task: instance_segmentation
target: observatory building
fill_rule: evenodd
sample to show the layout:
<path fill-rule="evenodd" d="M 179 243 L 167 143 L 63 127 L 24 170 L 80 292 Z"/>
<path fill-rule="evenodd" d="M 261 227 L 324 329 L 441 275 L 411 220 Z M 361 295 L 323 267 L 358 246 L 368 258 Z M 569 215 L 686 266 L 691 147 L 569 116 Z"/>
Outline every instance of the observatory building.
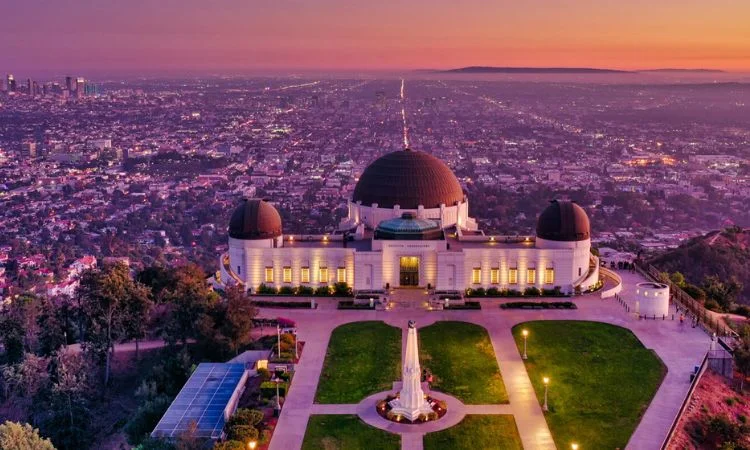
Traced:
<path fill-rule="evenodd" d="M 348 216 L 342 220 L 338 232 L 328 235 L 284 235 L 281 217 L 273 205 L 260 199 L 245 199 L 236 208 L 229 222 L 229 251 L 221 256 L 218 284 L 240 283 L 253 292 L 262 284 L 276 288 L 306 286 L 314 288 L 344 282 L 357 291 L 376 291 L 395 288 L 419 287 L 444 291 L 461 291 L 467 288 L 488 288 L 524 290 L 528 287 L 551 289 L 557 287 L 565 293 L 592 288 L 599 279 L 597 258 L 591 254 L 590 227 L 588 216 L 576 202 L 554 200 L 539 216 L 535 235 L 521 236 L 489 235 L 478 229 L 475 219 L 469 217 L 469 202 L 458 180 L 449 167 L 437 158 L 426 153 L 407 149 L 387 154 L 374 161 L 363 172 L 348 203 Z"/>

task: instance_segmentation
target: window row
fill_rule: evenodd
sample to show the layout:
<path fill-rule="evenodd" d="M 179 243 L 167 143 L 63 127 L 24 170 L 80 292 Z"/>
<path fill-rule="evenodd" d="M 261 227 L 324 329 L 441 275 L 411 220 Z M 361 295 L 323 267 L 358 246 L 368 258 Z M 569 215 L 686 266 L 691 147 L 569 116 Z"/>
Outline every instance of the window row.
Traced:
<path fill-rule="evenodd" d="M 318 269 L 318 277 L 317 282 L 326 284 L 330 282 L 329 269 L 326 267 L 322 267 Z M 311 271 L 310 267 L 302 267 L 300 270 L 300 283 L 311 283 Z M 288 266 L 282 267 L 282 283 L 292 283 L 292 267 Z M 274 283 L 274 279 L 275 273 L 274 268 L 269 266 L 265 268 L 264 283 Z M 338 267 L 336 270 L 336 281 L 347 283 L 347 272 L 345 267 Z"/>
<path fill-rule="evenodd" d="M 555 279 L 554 268 L 546 268 L 544 272 L 543 284 L 553 284 Z M 472 269 L 472 284 L 482 284 L 482 269 L 477 267 Z M 490 284 L 500 284 L 500 268 L 490 268 Z M 537 274 L 535 268 L 529 268 L 527 271 L 526 284 L 537 284 Z M 508 284 L 518 284 L 518 268 L 510 268 L 508 271 Z"/>

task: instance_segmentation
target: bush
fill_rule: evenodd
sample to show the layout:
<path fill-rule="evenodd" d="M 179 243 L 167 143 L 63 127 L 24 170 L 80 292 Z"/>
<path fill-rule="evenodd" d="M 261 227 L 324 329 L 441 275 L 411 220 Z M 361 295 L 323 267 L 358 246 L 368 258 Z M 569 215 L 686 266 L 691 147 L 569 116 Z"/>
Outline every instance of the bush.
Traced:
<path fill-rule="evenodd" d="M 171 397 L 162 394 L 151 400 L 146 401 L 138 408 L 125 425 L 124 430 L 127 436 L 128 443 L 132 445 L 137 445 L 143 442 L 153 430 L 171 403 Z"/>
<path fill-rule="evenodd" d="M 467 301 L 463 304 L 450 304 L 443 309 L 450 310 L 477 310 L 481 309 L 480 302 L 476 301 Z"/>
<path fill-rule="evenodd" d="M 285 295 L 290 296 L 295 294 L 295 291 L 293 287 L 284 285 L 286 286 L 282 286 L 279 290 L 279 295 Z"/>
<path fill-rule="evenodd" d="M 234 440 L 227 440 L 229 441 L 219 442 L 215 443 L 212 450 L 245 450 L 247 448 L 243 442 Z"/>
<path fill-rule="evenodd" d="M 228 440 L 233 440 L 243 442 L 247 442 L 257 440 L 259 434 L 258 430 L 254 427 L 249 425 L 235 425 L 227 429 L 227 436 Z"/>
<path fill-rule="evenodd" d="M 140 445 L 136 446 L 133 450 L 177 450 L 174 444 L 166 440 L 160 439 L 155 439 L 150 437 L 143 441 Z"/>
<path fill-rule="evenodd" d="M 242 425 L 256 426 L 263 421 L 264 415 L 262 411 L 248 408 L 238 408 L 226 423 L 227 427 Z"/>
<path fill-rule="evenodd" d="M 489 297 L 497 297 L 501 295 L 501 291 L 497 288 L 495 287 L 491 287 L 487 289 L 486 294 Z"/>
<path fill-rule="evenodd" d="M 575 303 L 569 301 L 563 302 L 541 302 L 524 301 L 520 302 L 512 302 L 504 303 L 499 306 L 503 309 L 577 309 Z"/>
<path fill-rule="evenodd" d="M 349 297 L 353 295 L 353 292 L 346 282 L 336 282 L 333 288 L 334 296 L 341 297 Z"/>
<path fill-rule="evenodd" d="M 531 286 L 533 287 L 527 287 L 524 291 L 524 295 L 527 296 L 537 296 L 541 295 L 541 291 L 536 287 Z"/>
<path fill-rule="evenodd" d="M 256 307 L 277 308 L 302 309 L 306 308 L 307 309 L 311 309 L 311 302 L 307 301 L 297 302 L 299 301 L 270 301 L 256 300 L 253 302 Z"/>
<path fill-rule="evenodd" d="M 554 288 L 550 289 L 542 289 L 542 295 L 547 296 L 552 296 L 557 297 L 564 296 L 564 295 L 561 290 L 561 286 L 555 286 Z"/>
<path fill-rule="evenodd" d="M 744 305 L 739 305 L 734 309 L 734 313 L 745 317 L 750 318 L 750 306 Z"/>
<path fill-rule="evenodd" d="M 716 300 L 712 299 L 709 299 L 705 301 L 704 306 L 706 309 L 717 312 L 721 312 L 722 310 L 721 306 L 719 304 Z"/>
<path fill-rule="evenodd" d="M 270 371 L 266 368 L 260 368 L 256 370 L 259 377 L 260 377 L 262 381 L 266 381 L 270 380 L 271 376 Z"/>
<path fill-rule="evenodd" d="M 271 286 L 268 286 L 264 284 L 260 284 L 257 289 L 255 293 L 262 295 L 275 295 L 279 292 L 278 291 L 275 287 Z"/>
<path fill-rule="evenodd" d="M 320 286 L 315 289 L 314 294 L 315 296 L 322 297 L 326 297 L 331 295 L 331 291 L 329 287 L 327 286 Z"/>
<path fill-rule="evenodd" d="M 298 286 L 296 294 L 299 296 L 312 296 L 315 292 L 313 288 L 309 286 Z"/>
<path fill-rule="evenodd" d="M 522 296 L 521 292 L 515 289 L 507 289 L 509 290 L 505 291 L 505 296 L 508 297 L 518 297 Z"/>
<path fill-rule="evenodd" d="M 706 300 L 706 292 L 699 287 L 692 284 L 686 284 L 683 288 L 684 292 L 686 293 L 694 299 L 700 301 Z"/>
<path fill-rule="evenodd" d="M 261 383 L 260 388 L 261 396 L 264 398 L 271 398 L 275 397 L 276 393 L 276 383 L 271 381 L 268 381 Z M 279 394 L 282 398 L 286 396 L 287 383 L 281 382 L 278 387 L 279 389 Z"/>

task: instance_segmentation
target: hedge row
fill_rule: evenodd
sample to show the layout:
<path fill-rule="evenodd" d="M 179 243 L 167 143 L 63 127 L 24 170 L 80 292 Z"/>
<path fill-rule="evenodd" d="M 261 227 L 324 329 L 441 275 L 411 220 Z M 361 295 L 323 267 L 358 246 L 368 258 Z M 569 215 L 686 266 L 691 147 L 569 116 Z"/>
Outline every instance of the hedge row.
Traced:
<path fill-rule="evenodd" d="M 337 309 L 344 310 L 372 310 L 376 307 L 370 307 L 369 303 L 363 304 L 357 304 L 353 301 L 349 300 L 345 300 L 343 301 L 339 301 Z"/>
<path fill-rule="evenodd" d="M 255 300 L 254 305 L 258 307 L 276 308 L 299 309 L 311 309 L 312 303 L 311 301 L 294 302 L 280 301 L 271 301 Z"/>
<path fill-rule="evenodd" d="M 503 309 L 577 309 L 576 303 L 571 302 L 568 301 L 564 302 L 510 302 L 501 304 L 500 307 Z"/>

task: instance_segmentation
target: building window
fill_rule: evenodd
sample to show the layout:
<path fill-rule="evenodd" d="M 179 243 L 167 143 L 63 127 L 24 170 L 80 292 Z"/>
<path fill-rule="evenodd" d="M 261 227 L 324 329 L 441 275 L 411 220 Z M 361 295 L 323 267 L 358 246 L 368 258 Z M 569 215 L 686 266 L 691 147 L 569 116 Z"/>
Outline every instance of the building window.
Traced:
<path fill-rule="evenodd" d="M 491 268 L 490 273 L 490 280 L 491 284 L 498 284 L 499 282 L 499 268 Z"/>
<path fill-rule="evenodd" d="M 301 270 L 301 282 L 304 283 L 310 283 L 310 268 L 308 267 L 302 267 Z"/>
<path fill-rule="evenodd" d="M 326 267 L 321 267 L 319 270 L 319 282 L 322 283 L 328 284 L 329 283 L 329 279 L 328 270 Z"/>
<path fill-rule="evenodd" d="M 536 272 L 535 268 L 530 268 L 528 269 L 527 270 L 527 284 L 535 284 L 536 282 Z"/>
<path fill-rule="evenodd" d="M 346 268 L 344 267 L 339 267 L 337 270 L 337 281 L 341 283 L 345 283 L 347 282 L 346 275 Z"/>
<path fill-rule="evenodd" d="M 273 267 L 266 267 L 265 270 L 265 283 L 273 283 L 274 281 L 274 272 Z"/>
<path fill-rule="evenodd" d="M 283 268 L 283 282 L 286 283 L 291 283 L 292 281 L 292 268 L 287 266 Z"/>
<path fill-rule="evenodd" d="M 517 284 L 518 282 L 518 269 L 516 268 L 510 268 L 509 271 L 509 284 Z"/>
<path fill-rule="evenodd" d="M 475 284 L 480 284 L 481 282 L 481 268 L 473 268 L 472 271 L 472 283 Z"/>
<path fill-rule="evenodd" d="M 545 270 L 545 276 L 544 280 L 545 284 L 553 284 L 554 282 L 554 269 L 552 268 L 548 268 L 546 269 Z"/>
<path fill-rule="evenodd" d="M 238 265 L 237 268 L 237 273 L 241 275 L 241 266 Z"/>

